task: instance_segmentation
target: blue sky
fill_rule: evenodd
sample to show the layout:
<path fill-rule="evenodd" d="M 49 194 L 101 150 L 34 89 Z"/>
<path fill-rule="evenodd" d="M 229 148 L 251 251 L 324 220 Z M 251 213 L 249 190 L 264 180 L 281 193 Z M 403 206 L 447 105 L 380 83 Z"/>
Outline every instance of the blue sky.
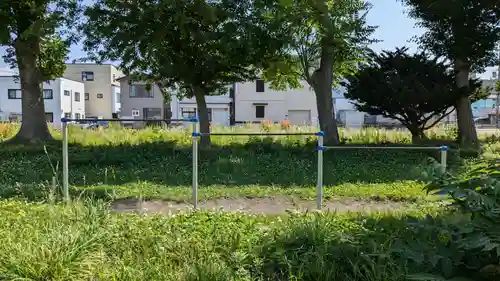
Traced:
<path fill-rule="evenodd" d="M 383 41 L 372 45 L 373 49 L 377 51 L 384 49 L 393 49 L 396 47 L 408 46 L 412 52 L 417 50 L 417 46 L 413 43 L 408 42 L 413 36 L 422 34 L 424 30 L 415 27 L 415 21 L 407 17 L 404 12 L 404 8 L 400 2 L 396 0 L 372 0 L 373 6 L 372 10 L 368 13 L 368 24 L 378 26 L 378 27 L 373 37 Z M 82 49 L 81 45 L 76 45 L 71 47 L 70 60 L 77 59 L 85 56 L 85 53 L 80 49 Z M 485 78 L 490 78 L 493 68 L 490 68 L 487 73 L 481 75 Z M 7 67 L 3 60 L 0 60 L 0 67 Z M 0 49 L 0 55 L 4 55 L 4 49 Z"/>

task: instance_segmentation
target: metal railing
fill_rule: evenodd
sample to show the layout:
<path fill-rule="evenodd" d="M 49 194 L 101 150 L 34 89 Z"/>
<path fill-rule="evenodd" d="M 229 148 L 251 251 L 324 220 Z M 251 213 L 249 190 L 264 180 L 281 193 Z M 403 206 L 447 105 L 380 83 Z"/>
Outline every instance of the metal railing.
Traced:
<path fill-rule="evenodd" d="M 416 150 L 439 150 L 441 157 L 440 162 L 443 168 L 446 169 L 448 146 L 430 147 L 422 147 L 372 146 L 324 146 L 324 131 L 312 133 L 201 133 L 199 130 L 199 119 L 195 117 L 190 119 L 159 119 L 158 121 L 188 122 L 192 123 L 192 203 L 195 210 L 198 206 L 198 168 L 199 152 L 198 143 L 201 136 L 317 136 L 317 147 L 316 145 L 317 156 L 316 209 L 321 210 L 323 203 L 323 180 L 324 176 L 323 171 L 323 154 L 325 150 L 332 149 L 375 149 L 379 150 L 383 149 Z M 62 118 L 63 154 L 63 192 L 64 200 L 70 202 L 69 187 L 68 142 L 68 123 L 73 121 L 80 122 L 95 122 L 97 119 L 76 119 Z M 151 119 L 99 119 L 96 121 L 151 121 Z"/>
<path fill-rule="evenodd" d="M 314 133 L 308 132 L 310 133 L 202 133 L 198 131 L 197 122 L 194 125 L 192 136 L 193 158 L 193 197 L 192 199 L 194 208 L 197 208 L 198 196 L 198 156 L 199 152 L 198 147 L 198 138 L 202 136 L 318 136 L 318 144 L 323 145 L 323 139 L 324 133 L 321 131 Z M 318 149 L 318 154 L 317 179 L 317 192 L 316 205 L 317 209 L 321 209 L 323 202 L 322 203 L 323 197 L 323 150 Z"/>
<path fill-rule="evenodd" d="M 185 119 L 122 119 L 118 118 L 106 119 L 83 119 L 61 118 L 62 128 L 62 146 L 63 168 L 63 196 L 65 201 L 68 202 L 70 201 L 69 188 L 69 170 L 68 135 L 68 123 L 75 122 L 111 122 L 118 121 L 116 122 L 126 121 L 124 122 L 131 121 L 148 122 L 153 121 L 176 122 L 191 122 L 197 124 L 198 120 L 197 118 Z"/>
<path fill-rule="evenodd" d="M 446 170 L 447 162 L 447 151 L 449 150 L 448 146 L 430 147 L 408 146 L 323 146 L 318 144 L 318 149 L 326 150 L 329 149 L 338 149 L 336 150 L 345 149 L 361 149 L 384 150 L 435 150 L 440 151 L 440 163 Z"/>

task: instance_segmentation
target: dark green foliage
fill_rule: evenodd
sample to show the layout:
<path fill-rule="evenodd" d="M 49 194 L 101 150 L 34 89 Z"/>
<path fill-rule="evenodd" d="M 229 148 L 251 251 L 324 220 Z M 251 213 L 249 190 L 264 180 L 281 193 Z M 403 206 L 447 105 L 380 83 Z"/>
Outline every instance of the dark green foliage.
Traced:
<path fill-rule="evenodd" d="M 18 68 L 17 62 L 20 58 L 16 57 L 16 44 L 32 40 L 31 43 L 38 42 L 37 46 L 30 46 L 37 57 L 38 74 L 40 81 L 48 81 L 62 76 L 65 70 L 65 61 L 69 52 L 69 46 L 77 41 L 77 35 L 74 28 L 81 11 L 81 0 L 51 0 L 37 1 L 25 0 L 21 1 L 17 0 L 2 0 L 0 6 L 0 45 L 7 47 L 6 52 L 3 58 L 12 68 Z"/>
<path fill-rule="evenodd" d="M 289 87 L 296 88 L 305 86 L 300 82 L 305 80 L 315 92 L 318 110 L 318 117 L 321 130 L 325 132 L 325 143 L 337 144 L 340 142 L 334 111 L 331 90 L 344 76 L 353 72 L 356 68 L 357 64 L 365 58 L 368 45 L 376 41 L 370 38 L 376 28 L 366 23 L 366 16 L 371 6 L 368 2 L 361 0 L 301 0 L 299 1 L 278 1 L 281 3 L 276 8 L 281 16 L 273 20 L 286 27 L 291 38 L 287 38 L 287 43 L 283 53 L 273 59 L 264 73 L 264 77 L 271 82 L 272 87 L 283 90 Z"/>
<path fill-rule="evenodd" d="M 83 25 L 86 36 L 85 49 L 90 52 L 91 57 L 98 60 L 121 60 L 121 66 L 126 72 L 154 82 L 160 82 L 166 87 L 170 87 L 192 96 L 192 87 L 202 87 L 206 94 L 212 93 L 218 89 L 232 83 L 256 78 L 256 68 L 279 43 L 270 34 L 265 23 L 255 16 L 261 12 L 254 1 L 159 1 L 143 0 L 125 4 L 116 1 L 100 0 L 86 10 L 86 15 L 90 24 Z"/>
<path fill-rule="evenodd" d="M 401 0 L 409 9 L 409 15 L 418 20 L 418 25 L 425 29 L 425 34 L 419 40 L 420 44 L 426 49 L 433 52 L 435 55 L 444 57 L 453 61 L 455 59 L 465 59 L 467 63 L 471 66 L 473 71 L 479 71 L 493 64 L 497 60 L 494 51 L 495 44 L 500 40 L 500 2 L 496 0 L 405 0 Z"/>
<path fill-rule="evenodd" d="M 406 246 L 398 245 L 398 252 L 413 255 L 420 258 L 413 258 L 414 262 L 421 265 L 427 265 L 430 271 L 439 272 L 446 277 L 457 276 L 468 276 L 476 280 L 499 280 L 500 276 L 499 262 L 500 258 L 500 164 L 498 160 L 480 161 L 465 176 L 457 177 L 447 173 L 443 173 L 439 165 L 429 171 L 429 175 L 434 179 L 425 189 L 430 193 L 448 194 L 452 201 L 451 208 L 460 212 L 460 216 L 451 217 L 446 223 L 440 222 L 432 218 L 410 225 L 414 232 L 423 231 L 429 233 L 434 233 L 435 245 L 425 250 L 422 244 L 417 245 L 407 241 L 402 243 Z"/>
<path fill-rule="evenodd" d="M 182 97 L 196 97 L 201 133 L 209 133 L 209 121 L 205 95 L 217 95 L 225 92 L 225 87 L 233 83 L 251 80 L 257 78 L 259 71 L 276 52 L 281 49 L 283 43 L 281 28 L 265 20 L 266 10 L 259 1 L 243 0 L 218 1 L 150 0 L 134 1 L 126 4 L 111 0 L 100 0 L 86 10 L 87 20 L 93 24 L 86 24 L 82 27 L 86 35 L 85 48 L 93 59 L 98 61 L 109 60 L 121 60 L 120 67 L 135 80 L 142 80 L 158 84 L 164 95 L 169 96 L 174 93 Z M 209 136 L 201 136 L 201 146 L 208 146 L 210 142 Z"/>
<path fill-rule="evenodd" d="M 21 103 L 23 119 L 21 128 L 11 142 L 34 143 L 40 143 L 53 140 L 45 121 L 45 112 L 42 83 L 62 76 L 66 68 L 65 61 L 69 52 L 69 47 L 76 39 L 75 28 L 79 18 L 81 0 L 2 0 L 0 4 L 0 46 L 6 46 L 6 52 L 3 58 L 11 67 L 19 69 L 19 77 L 22 94 Z"/>
<path fill-rule="evenodd" d="M 432 127 L 453 111 L 453 107 L 459 98 L 468 95 L 468 91 L 463 91 L 456 86 L 455 76 L 447 64 L 440 62 L 436 59 L 431 59 L 424 53 L 409 55 L 406 48 L 399 48 L 394 51 L 384 51 L 380 54 L 373 53 L 369 62 L 362 65 L 357 73 L 347 77 L 347 81 L 343 84 L 347 90 L 345 97 L 351 99 L 358 110 L 374 115 L 380 115 L 398 120 L 409 129 L 414 138 L 420 138 L 424 136 L 424 131 Z M 473 93 L 480 88 L 481 82 L 472 79 L 471 83 Z"/>
<path fill-rule="evenodd" d="M 456 82 L 458 86 L 466 91 L 470 89 L 469 78 L 471 72 L 482 72 L 486 66 L 494 64 L 496 60 L 494 52 L 495 45 L 500 39 L 500 2 L 496 0 L 401 0 L 409 9 L 409 16 L 418 20 L 418 26 L 425 28 L 425 33 L 417 39 L 421 47 L 439 58 L 443 58 L 453 63 L 453 67 L 457 74 Z M 471 102 L 465 96 L 456 102 L 458 133 L 458 141 L 464 147 L 479 148 L 478 137 L 473 118 Z"/>

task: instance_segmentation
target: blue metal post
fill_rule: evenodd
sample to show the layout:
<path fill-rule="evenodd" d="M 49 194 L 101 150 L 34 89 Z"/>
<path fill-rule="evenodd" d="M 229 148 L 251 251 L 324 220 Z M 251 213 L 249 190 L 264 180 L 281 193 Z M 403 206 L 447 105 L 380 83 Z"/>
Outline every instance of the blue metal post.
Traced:
<path fill-rule="evenodd" d="M 316 207 L 319 211 L 320 210 L 322 209 L 323 201 L 323 155 L 324 145 L 323 141 L 324 133 L 325 132 L 321 131 L 315 134 L 318 136 L 318 140 L 317 149 L 318 153 L 317 174 L 317 192 Z"/>

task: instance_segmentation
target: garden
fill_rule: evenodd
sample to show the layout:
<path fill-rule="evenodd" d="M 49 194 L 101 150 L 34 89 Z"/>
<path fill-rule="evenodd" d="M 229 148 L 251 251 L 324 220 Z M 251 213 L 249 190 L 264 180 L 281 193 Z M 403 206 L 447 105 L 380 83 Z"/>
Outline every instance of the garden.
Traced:
<path fill-rule="evenodd" d="M 477 157 L 452 145 L 457 130 L 436 128 L 427 132 L 428 140 L 420 145 L 436 146 L 449 145 L 447 172 L 441 173 L 438 151 L 343 149 L 324 151 L 324 211 L 314 211 L 317 159 L 314 136 L 266 137 L 212 136 L 212 147 L 200 150 L 199 167 L 199 211 L 190 210 L 191 186 L 191 136 L 184 128 L 150 128 L 135 130 L 112 127 L 93 131 L 70 126 L 69 141 L 71 204 L 63 203 L 61 192 L 61 136 L 59 130 L 51 130 L 57 142 L 38 147 L 2 145 L 0 221 L 0 276 L 5 280 L 345 280 L 498 280 L 500 269 L 498 262 L 500 252 L 497 184 L 500 143 L 498 135 L 480 135 L 482 146 L 481 156 Z M 342 145 L 411 146 L 412 136 L 405 131 L 368 128 L 360 130 L 340 130 Z M 237 128 L 215 127 L 212 132 L 276 132 L 284 129 L 271 125 L 247 126 Z M 4 123 L 0 128 L 0 140 L 8 139 L 16 133 L 18 126 Z M 315 132 L 313 127 L 289 127 L 290 132 Z"/>

